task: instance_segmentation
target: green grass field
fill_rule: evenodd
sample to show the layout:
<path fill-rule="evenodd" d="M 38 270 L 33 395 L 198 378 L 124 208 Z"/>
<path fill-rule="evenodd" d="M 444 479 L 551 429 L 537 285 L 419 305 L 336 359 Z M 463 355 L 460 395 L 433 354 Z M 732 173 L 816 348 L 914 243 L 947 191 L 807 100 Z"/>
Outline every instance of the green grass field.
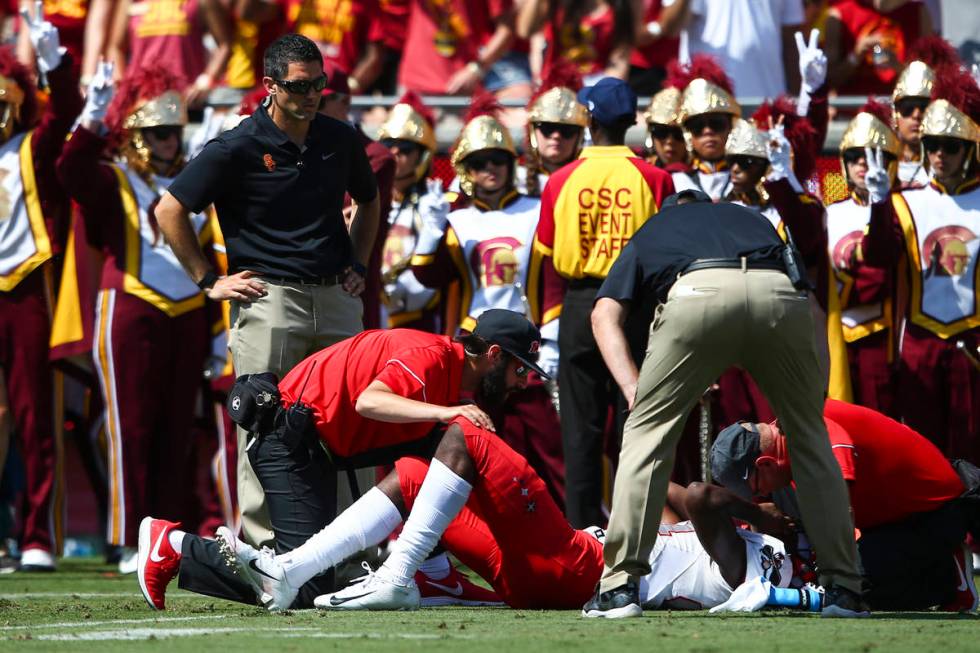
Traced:
<path fill-rule="evenodd" d="M 774 612 L 741 616 L 715 616 L 700 612 L 650 612 L 642 619 L 613 621 L 584 620 L 575 612 L 549 612 L 467 608 L 428 609 L 413 613 L 372 613 L 320 614 L 313 610 L 274 615 L 260 609 L 188 594 L 171 585 L 166 612 L 151 612 L 141 597 L 134 576 L 123 577 L 94 560 L 66 560 L 57 574 L 14 574 L 0 576 L 0 651 L 99 651 L 171 651 L 200 653 L 231 650 L 280 652 L 333 651 L 488 651 L 514 653 L 533 649 L 534 653 L 577 650 L 630 652 L 635 651 L 838 651 L 943 651 L 980 651 L 980 622 L 977 617 L 934 613 L 883 613 L 862 621 L 825 620 L 800 613 Z"/>

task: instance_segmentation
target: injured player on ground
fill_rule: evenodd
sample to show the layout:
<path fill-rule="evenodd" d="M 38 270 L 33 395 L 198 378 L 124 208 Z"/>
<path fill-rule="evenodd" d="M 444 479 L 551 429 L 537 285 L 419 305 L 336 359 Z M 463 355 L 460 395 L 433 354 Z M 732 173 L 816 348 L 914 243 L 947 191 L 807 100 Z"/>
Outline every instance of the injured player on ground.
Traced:
<path fill-rule="evenodd" d="M 459 417 L 448 427 L 462 431 L 479 470 L 469 501 L 443 534 L 442 545 L 486 581 L 509 606 L 517 608 L 576 609 L 591 595 L 602 571 L 602 529 L 595 527 L 578 531 L 571 527 L 528 462 L 494 434 Z M 697 483 L 685 488 L 672 483 L 659 538 L 648 568 L 638 575 L 644 608 L 705 609 L 724 603 L 746 580 L 757 584 L 760 577 L 776 588 L 799 584 L 796 561 L 780 538 L 795 542 L 794 524 L 773 506 L 751 504 L 720 487 Z M 228 554 L 227 568 L 212 570 L 230 583 L 251 585 L 256 597 L 277 597 L 270 609 L 289 607 L 302 585 L 358 551 L 380 544 L 411 510 L 427 472 L 428 462 L 419 458 L 401 458 L 392 472 L 334 521 L 300 547 L 278 557 L 268 550 L 260 551 L 238 540 L 228 529 L 220 528 L 217 536 Z M 328 610 L 358 610 L 359 580 L 343 590 L 316 598 L 315 606 Z M 179 566 L 165 560 L 146 571 L 170 574 L 146 585 L 163 591 Z M 734 526 L 734 520 L 753 525 L 758 532 Z M 376 528 L 374 522 L 387 524 L 385 529 Z"/>

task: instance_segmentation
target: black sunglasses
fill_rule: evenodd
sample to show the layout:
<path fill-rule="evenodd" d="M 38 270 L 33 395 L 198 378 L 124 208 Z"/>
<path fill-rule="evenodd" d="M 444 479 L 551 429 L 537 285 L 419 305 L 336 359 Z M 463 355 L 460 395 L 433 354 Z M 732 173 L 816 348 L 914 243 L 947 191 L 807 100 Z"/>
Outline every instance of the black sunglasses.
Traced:
<path fill-rule="evenodd" d="M 923 113 L 929 104 L 929 100 L 924 98 L 909 97 L 898 100 L 895 104 L 895 109 L 902 117 L 909 118 L 917 108 Z"/>
<path fill-rule="evenodd" d="M 961 152 L 965 143 L 959 139 L 954 138 L 926 136 L 922 138 L 922 143 L 923 147 L 927 153 L 935 153 L 941 150 L 948 155 L 955 155 Z"/>
<path fill-rule="evenodd" d="M 865 158 L 866 154 L 864 148 L 857 147 L 846 149 L 842 154 L 842 158 L 846 164 L 853 164 Z M 895 156 L 887 152 L 883 152 L 883 161 L 887 167 L 889 165 L 897 158 Z"/>
<path fill-rule="evenodd" d="M 326 87 L 328 80 L 326 74 L 311 80 L 273 80 L 280 86 L 290 93 L 294 94 L 303 95 L 307 94 L 312 90 L 318 92 L 322 92 Z"/>
<path fill-rule="evenodd" d="M 653 138 L 659 140 L 665 140 L 668 138 L 672 138 L 678 140 L 683 140 L 683 132 L 680 127 L 660 124 L 652 124 L 650 127 L 650 132 Z"/>
<path fill-rule="evenodd" d="M 409 140 L 403 139 L 388 138 L 381 141 L 384 146 L 390 150 L 393 149 L 397 149 L 401 154 L 410 155 L 422 149 L 419 144 Z"/>
<path fill-rule="evenodd" d="M 692 134 L 697 135 L 701 134 L 706 128 L 710 128 L 712 131 L 717 133 L 729 130 L 731 125 L 730 118 L 726 116 L 697 116 L 685 122 L 685 126 Z"/>
<path fill-rule="evenodd" d="M 160 140 L 166 140 L 173 136 L 180 138 L 182 130 L 182 126 L 166 125 L 143 128 L 143 131 L 152 134 L 155 139 Z"/>
<path fill-rule="evenodd" d="M 479 152 L 469 155 L 464 161 L 465 167 L 475 171 L 480 171 L 485 169 L 491 164 L 498 166 L 508 165 L 512 157 L 508 152 L 501 150 L 489 150 L 491 151 Z"/>
<path fill-rule="evenodd" d="M 768 160 L 763 158 L 747 155 L 731 155 L 726 158 L 728 165 L 731 166 L 737 165 L 741 168 L 746 169 L 757 166 L 768 165 Z"/>
<path fill-rule="evenodd" d="M 535 128 L 539 130 L 546 136 L 550 136 L 557 131 L 561 138 L 569 139 L 580 134 L 582 128 L 575 125 L 550 122 L 535 123 Z"/>

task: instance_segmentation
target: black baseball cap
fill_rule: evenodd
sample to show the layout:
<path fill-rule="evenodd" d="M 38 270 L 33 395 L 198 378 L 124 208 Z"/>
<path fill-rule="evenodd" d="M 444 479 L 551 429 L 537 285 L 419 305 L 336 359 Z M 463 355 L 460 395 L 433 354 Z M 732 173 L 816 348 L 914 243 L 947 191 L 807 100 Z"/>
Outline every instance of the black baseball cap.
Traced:
<path fill-rule="evenodd" d="M 591 115 L 600 125 L 613 125 L 627 119 L 634 119 L 637 111 L 637 95 L 625 81 L 612 77 L 606 77 L 599 80 L 595 85 L 582 88 L 577 94 L 578 101 L 587 107 Z"/>
<path fill-rule="evenodd" d="M 760 437 L 755 425 L 747 422 L 740 422 L 728 426 L 719 433 L 711 449 L 710 458 L 712 478 L 724 487 L 744 499 L 751 500 L 753 493 L 748 483 L 749 474 L 755 466 L 756 459 L 761 455 Z"/>
<path fill-rule="evenodd" d="M 523 314 L 504 309 L 489 309 L 481 314 L 472 333 L 491 343 L 499 345 L 502 349 L 528 366 L 545 379 L 551 378 L 536 364 L 542 339 L 540 332 Z"/>

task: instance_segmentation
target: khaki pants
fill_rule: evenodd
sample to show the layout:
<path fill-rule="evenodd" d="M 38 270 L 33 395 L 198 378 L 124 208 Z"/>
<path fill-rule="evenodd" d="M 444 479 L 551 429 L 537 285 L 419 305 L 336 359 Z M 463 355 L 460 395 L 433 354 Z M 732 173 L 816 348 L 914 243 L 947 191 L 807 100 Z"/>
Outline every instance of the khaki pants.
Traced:
<path fill-rule="evenodd" d="M 232 354 L 236 375 L 266 372 L 274 372 L 280 379 L 305 357 L 362 331 L 362 299 L 346 294 L 340 285 L 322 286 L 285 283 L 264 279 L 268 295 L 248 304 L 232 302 L 230 319 L 231 325 L 229 346 Z M 270 545 L 273 539 L 263 491 L 250 465 L 245 450 L 247 433 L 238 428 L 238 477 L 237 488 L 243 535 L 244 540 L 255 546 Z M 371 475 L 367 487 L 373 485 L 373 469 Z"/>
<path fill-rule="evenodd" d="M 820 552 L 821 584 L 836 584 L 857 592 L 861 591 L 847 490 L 832 452 L 822 415 L 825 387 L 814 344 L 813 327 L 807 294 L 794 289 L 785 274 L 768 270 L 704 269 L 685 275 L 672 286 L 666 303 L 660 306 L 651 325 L 647 353 L 641 368 L 635 404 L 625 426 L 604 552 L 605 566 L 600 590 L 608 591 L 651 572 L 650 555 L 654 547 L 678 441 L 686 418 L 706 387 L 731 365 L 739 365 L 750 373 L 771 404 L 786 435 L 804 523 L 815 550 Z"/>

